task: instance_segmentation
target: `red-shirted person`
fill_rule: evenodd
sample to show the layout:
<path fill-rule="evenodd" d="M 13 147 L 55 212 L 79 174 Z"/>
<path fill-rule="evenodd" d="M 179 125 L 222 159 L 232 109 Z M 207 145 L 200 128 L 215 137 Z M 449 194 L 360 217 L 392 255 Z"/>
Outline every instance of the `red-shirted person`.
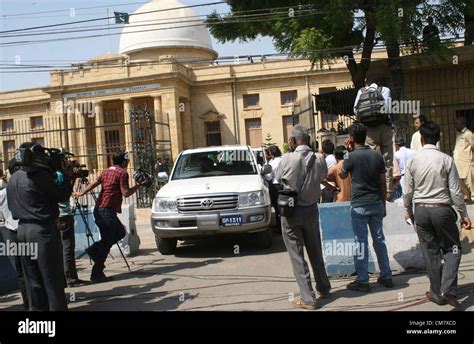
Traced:
<path fill-rule="evenodd" d="M 101 236 L 101 240 L 96 242 L 87 249 L 86 252 L 94 262 L 91 275 L 91 281 L 95 283 L 106 282 L 112 280 L 112 277 L 106 277 L 103 271 L 105 267 L 104 264 L 112 246 L 124 237 L 126 233 L 124 226 L 117 217 L 117 213 L 121 213 L 122 196 L 128 197 L 134 194 L 141 185 L 141 181 L 131 188 L 129 186 L 129 175 L 126 169 L 129 163 L 128 153 L 123 151 L 117 151 L 113 157 L 113 165 L 103 172 L 97 179 L 97 181 L 91 184 L 82 193 L 74 193 L 74 197 L 79 197 L 89 192 L 98 186 L 102 184 L 102 189 L 99 195 L 94 211 L 95 222 L 99 229 Z"/>

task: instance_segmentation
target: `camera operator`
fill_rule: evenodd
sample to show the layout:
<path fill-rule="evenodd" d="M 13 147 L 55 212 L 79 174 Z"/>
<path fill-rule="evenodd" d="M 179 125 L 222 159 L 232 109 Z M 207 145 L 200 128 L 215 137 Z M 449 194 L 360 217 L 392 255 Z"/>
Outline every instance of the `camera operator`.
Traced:
<path fill-rule="evenodd" d="M 126 169 L 129 163 L 128 153 L 124 151 L 117 151 L 113 157 L 113 165 L 103 172 L 97 179 L 97 181 L 91 184 L 83 191 L 79 193 L 74 193 L 74 197 L 81 197 L 94 189 L 101 184 L 102 186 L 94 211 L 95 222 L 99 229 L 101 236 L 101 240 L 96 242 L 85 251 L 94 262 L 91 274 L 91 282 L 98 283 L 111 281 L 112 277 L 105 276 L 104 272 L 105 266 L 104 264 L 112 246 L 124 237 L 126 234 L 125 228 L 118 218 L 116 213 L 121 213 L 122 197 L 129 197 L 135 193 L 144 181 L 141 178 L 134 187 L 129 188 L 129 175 Z"/>
<path fill-rule="evenodd" d="M 18 221 L 13 219 L 11 212 L 8 207 L 6 184 L 4 189 L 0 189 L 0 218 L 3 218 L 5 224 L 1 227 L 3 239 L 6 242 L 18 244 L 18 238 L 17 233 L 18 225 Z M 9 255 L 9 259 L 13 268 L 15 269 L 18 283 L 23 302 L 24 309 L 29 310 L 25 280 L 21 263 L 21 257 L 18 255 Z M 17 170 L 14 165 L 14 161 L 12 159 L 9 163 L 9 169 L 10 177 Z"/>
<path fill-rule="evenodd" d="M 59 211 L 59 217 L 57 221 L 57 227 L 60 233 L 61 238 L 63 259 L 66 282 L 68 287 L 75 287 L 85 283 L 85 282 L 79 279 L 78 277 L 75 259 L 75 242 L 74 223 L 75 225 L 74 215 L 71 209 L 69 200 L 67 201 L 58 203 Z M 67 162 L 67 170 L 68 175 L 72 175 L 71 186 L 73 186 L 77 176 L 73 171 L 73 166 L 72 162 Z"/>
<path fill-rule="evenodd" d="M 36 245 L 38 253 L 37 259 L 27 256 L 21 256 L 24 271 L 30 310 L 35 311 L 66 311 L 67 307 L 64 289 L 64 279 L 62 273 L 57 273 L 63 271 L 63 262 L 60 249 L 60 237 L 56 225 L 56 221 L 59 215 L 58 202 L 65 202 L 71 197 L 72 188 L 69 175 L 64 174 L 64 181 L 60 186 L 56 182 L 54 176 L 55 168 L 49 159 L 44 148 L 32 142 L 25 142 L 19 148 L 32 151 L 34 161 L 29 166 L 23 166 L 12 175 L 7 187 L 7 196 L 8 204 L 14 219 L 19 219 L 18 234 L 18 242 Z"/>

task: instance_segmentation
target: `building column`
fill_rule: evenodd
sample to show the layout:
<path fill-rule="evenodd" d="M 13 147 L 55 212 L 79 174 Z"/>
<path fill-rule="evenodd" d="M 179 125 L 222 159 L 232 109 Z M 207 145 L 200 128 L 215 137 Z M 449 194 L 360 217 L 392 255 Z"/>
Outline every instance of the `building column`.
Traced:
<path fill-rule="evenodd" d="M 184 149 L 188 149 L 194 147 L 193 129 L 194 129 L 191 116 L 190 105 L 190 101 L 187 99 L 180 102 L 185 108 L 179 110 L 185 110 L 179 114 L 182 116 L 182 127 L 183 147 Z M 181 107 L 181 104 L 178 105 Z"/>
<path fill-rule="evenodd" d="M 60 116 L 59 115 L 58 120 L 60 124 L 60 130 L 61 130 L 60 134 L 61 138 L 60 137 L 61 147 L 62 147 L 66 149 L 66 151 L 70 152 L 71 148 L 69 140 L 69 136 L 70 136 L 68 131 L 69 125 L 68 114 L 64 114 Z"/>
<path fill-rule="evenodd" d="M 162 113 L 162 101 L 161 96 L 155 96 L 153 97 L 154 105 L 154 111 L 155 133 L 155 141 L 160 141 L 165 140 L 164 136 L 165 130 L 164 125 L 161 123 L 164 123 L 164 119 Z M 162 147 L 162 143 L 159 142 L 158 145 Z"/>
<path fill-rule="evenodd" d="M 73 132 L 75 133 L 71 132 L 68 134 L 77 136 L 76 138 L 77 146 L 75 154 L 77 154 L 81 159 L 80 163 L 89 166 L 91 165 L 90 157 L 88 157 L 87 131 L 86 126 L 86 118 L 84 117 L 89 114 L 83 114 L 81 110 L 77 108 L 75 112 L 75 116 L 76 130 Z"/>
<path fill-rule="evenodd" d="M 96 138 L 97 156 L 98 166 L 98 170 L 101 171 L 107 169 L 106 143 L 105 136 L 105 128 L 103 127 L 104 123 L 103 112 L 103 106 L 102 102 L 94 102 L 94 112 L 96 121 L 95 122 L 96 126 L 95 130 Z"/>
<path fill-rule="evenodd" d="M 129 158 L 130 162 L 129 167 L 133 169 L 134 168 L 134 164 L 133 149 L 134 151 L 133 142 L 132 124 L 130 121 L 130 113 L 132 102 L 131 98 L 124 98 L 123 101 L 124 130 L 125 134 L 125 149 L 129 154 Z"/>
<path fill-rule="evenodd" d="M 63 137 L 63 142 L 69 152 L 78 155 L 77 138 L 73 131 L 76 127 L 76 122 L 75 117 L 76 107 L 74 102 L 71 109 L 70 105 L 67 108 L 67 112 L 65 116 L 62 117 L 65 118 L 64 124 L 68 124 L 64 126 Z"/>
<path fill-rule="evenodd" d="M 162 99 L 164 112 L 168 114 L 169 122 L 169 129 L 171 148 L 171 152 L 173 161 L 175 161 L 178 155 L 183 149 L 183 142 L 181 120 L 180 114 L 178 110 L 179 100 L 175 93 L 164 94 Z"/>

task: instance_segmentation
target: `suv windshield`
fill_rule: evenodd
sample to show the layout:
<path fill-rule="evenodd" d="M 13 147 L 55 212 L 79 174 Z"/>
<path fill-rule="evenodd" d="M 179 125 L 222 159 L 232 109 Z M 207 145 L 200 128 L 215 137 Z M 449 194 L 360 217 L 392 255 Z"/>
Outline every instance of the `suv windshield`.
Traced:
<path fill-rule="evenodd" d="M 251 152 L 247 150 L 217 150 L 213 151 L 201 152 L 182 154 L 177 162 L 175 170 L 173 174 L 172 180 L 220 176 L 245 175 L 258 174 L 257 169 Z"/>

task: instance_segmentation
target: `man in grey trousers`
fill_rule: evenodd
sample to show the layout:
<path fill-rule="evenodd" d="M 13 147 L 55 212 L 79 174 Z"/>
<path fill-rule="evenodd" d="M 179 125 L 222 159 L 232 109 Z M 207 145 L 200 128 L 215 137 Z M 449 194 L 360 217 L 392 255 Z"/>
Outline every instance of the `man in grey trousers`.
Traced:
<path fill-rule="evenodd" d="M 428 300 L 439 305 L 449 304 L 455 307 L 460 306 L 456 295 L 458 270 L 461 258 L 461 245 L 455 209 L 460 213 L 462 227 L 470 230 L 471 224 L 464 200 L 459 177 L 453 158 L 439 151 L 436 145 L 440 138 L 440 127 L 431 121 L 420 127 L 421 141 L 423 148 L 414 155 L 412 159 L 408 161 L 405 172 L 404 203 L 407 213 L 406 218 L 407 222 L 416 223 L 416 229 L 425 261 L 430 282 L 430 290 L 425 294 Z M 444 258 L 444 265 L 440 262 Z"/>
<path fill-rule="evenodd" d="M 312 285 L 310 272 L 304 257 L 304 248 L 306 248 L 316 282 L 316 288 L 321 298 L 328 297 L 331 287 L 325 268 L 322 250 L 322 246 L 319 228 L 319 215 L 317 205 L 321 193 L 320 184 L 327 174 L 327 167 L 324 157 L 320 154 L 314 154 L 309 147 L 310 138 L 305 128 L 297 124 L 293 129 L 289 141 L 290 152 L 283 156 L 276 174 L 276 178 L 285 189 L 297 192 L 296 204 L 293 215 L 289 217 L 282 216 L 282 235 L 291 260 L 292 268 L 301 292 L 301 298 L 293 301 L 293 305 L 297 308 L 313 310 L 318 308 L 315 294 Z"/>

